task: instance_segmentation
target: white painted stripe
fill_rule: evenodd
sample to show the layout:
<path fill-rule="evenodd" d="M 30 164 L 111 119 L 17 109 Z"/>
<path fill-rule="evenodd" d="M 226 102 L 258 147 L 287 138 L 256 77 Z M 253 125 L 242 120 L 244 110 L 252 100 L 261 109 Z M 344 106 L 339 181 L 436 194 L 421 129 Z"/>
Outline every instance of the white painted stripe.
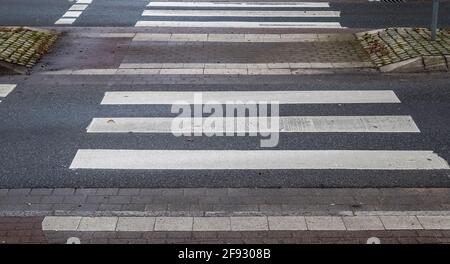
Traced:
<path fill-rule="evenodd" d="M 151 1 L 147 6 L 152 7 L 249 7 L 272 8 L 277 7 L 281 8 L 292 7 L 307 8 L 330 7 L 329 2 L 155 2 Z"/>
<path fill-rule="evenodd" d="M 5 97 L 15 89 L 16 85 L 17 84 L 0 84 L 0 97 Z"/>
<path fill-rule="evenodd" d="M 138 27 L 213 27 L 236 28 L 344 28 L 337 22 L 264 22 L 224 21 L 138 21 L 135 26 Z"/>
<path fill-rule="evenodd" d="M 91 4 L 92 2 L 92 0 L 77 0 L 76 3 L 79 4 Z"/>
<path fill-rule="evenodd" d="M 431 151 L 386 151 L 364 150 L 293 150 L 265 151 L 227 150 L 142 150 L 100 149 L 79 149 L 69 168 L 74 169 L 117 169 L 140 170 L 261 170 L 276 169 L 283 170 L 298 169 L 343 169 L 366 170 L 419 170 L 450 169 L 446 161 Z"/>
<path fill-rule="evenodd" d="M 419 133 L 420 131 L 410 116 L 283 116 L 278 118 L 279 122 L 279 128 L 270 128 L 262 129 L 258 127 L 258 118 L 250 118 L 246 117 L 232 118 L 177 118 L 183 120 L 183 124 L 191 123 L 191 126 L 181 129 L 173 130 L 172 125 L 175 118 L 94 118 L 87 129 L 87 133 L 171 133 L 175 132 L 188 133 L 194 133 L 194 124 L 205 124 L 204 122 L 219 124 L 223 124 L 217 129 L 210 129 L 205 125 L 203 132 L 235 133 L 246 132 L 254 133 L 261 132 L 278 132 L 287 133 L 291 132 L 302 133 L 327 132 L 352 133 L 358 132 L 367 133 Z M 277 121 L 269 117 L 269 120 L 263 120 L 272 124 Z M 245 124 L 242 128 L 234 125 L 236 123 L 241 124 Z M 231 127 L 225 124 L 233 124 Z"/>
<path fill-rule="evenodd" d="M 333 216 L 329 215 L 321 216 L 299 216 L 233 216 L 209 217 L 205 216 L 193 217 L 140 217 L 136 216 L 118 217 L 92 217 L 70 216 L 46 216 L 42 223 L 42 231 L 114 231 L 141 232 L 164 231 L 231 231 L 235 230 L 244 231 L 259 231 L 280 230 L 293 231 L 298 230 L 333 231 L 378 230 L 382 231 L 395 229 L 392 224 L 394 223 L 400 229 L 412 230 L 414 229 L 437 230 L 450 230 L 450 216 L 444 215 L 431 216 L 423 215 L 416 215 L 409 219 L 401 215 L 389 217 L 379 216 Z M 420 226 L 410 226 L 411 219 Z"/>
<path fill-rule="evenodd" d="M 340 11 L 273 11 L 241 10 L 213 10 L 215 11 L 207 10 L 145 10 L 141 16 L 164 16 L 171 17 L 169 16 L 192 17 L 340 17 Z"/>
<path fill-rule="evenodd" d="M 75 22 L 76 18 L 62 18 L 58 19 L 55 23 L 56 24 L 73 24 Z"/>
<path fill-rule="evenodd" d="M 86 4 L 76 4 L 72 5 L 69 9 L 69 11 L 83 11 L 89 6 Z"/>
<path fill-rule="evenodd" d="M 393 91 L 387 90 L 354 90 L 356 91 L 346 90 L 339 91 L 331 90 L 324 91 L 213 91 L 203 92 L 199 91 L 179 92 L 162 92 L 138 91 L 106 92 L 101 104 L 130 104 L 134 105 L 147 104 L 172 104 L 178 101 L 184 101 L 190 104 L 199 103 L 194 100 L 194 96 L 200 94 L 202 95 L 203 104 L 209 104 L 212 102 L 218 102 L 224 104 L 228 102 L 258 102 L 267 101 L 265 102 L 275 101 L 281 104 L 328 104 L 351 103 L 400 103 L 400 101 Z"/>
<path fill-rule="evenodd" d="M 89 38 L 131 38 L 135 37 L 136 33 L 79 33 L 75 33 L 77 36 Z"/>
<path fill-rule="evenodd" d="M 69 17 L 78 18 L 82 13 L 82 11 L 68 11 L 62 16 L 65 17 Z"/>

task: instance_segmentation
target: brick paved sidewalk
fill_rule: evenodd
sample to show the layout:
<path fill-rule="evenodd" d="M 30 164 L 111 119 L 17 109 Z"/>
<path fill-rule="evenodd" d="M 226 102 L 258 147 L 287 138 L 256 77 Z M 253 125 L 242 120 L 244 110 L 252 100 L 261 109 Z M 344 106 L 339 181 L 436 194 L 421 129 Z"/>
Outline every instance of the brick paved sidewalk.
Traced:
<path fill-rule="evenodd" d="M 65 243 L 70 236 L 80 238 L 82 243 L 366 243 L 368 238 L 377 237 L 384 243 L 450 243 L 449 189 L 298 189 L 294 188 L 272 189 L 223 189 L 181 189 L 0 189 L 0 243 Z M 231 228 L 219 224 L 231 220 Z M 57 216 L 52 219 L 47 216 Z"/>
<path fill-rule="evenodd" d="M 0 216 L 53 215 L 76 215 L 80 213 L 102 215 L 125 215 L 131 212 L 139 212 L 144 216 L 224 216 L 255 215 L 281 215 L 314 214 L 318 212 L 327 212 L 327 214 L 338 214 L 345 212 L 352 214 L 357 211 L 435 211 L 450 210 L 450 190 L 446 188 L 397 188 L 363 189 L 340 188 L 332 189 L 286 188 L 275 189 L 221 188 L 214 189 L 206 188 L 143 189 L 121 189 L 117 188 L 83 189 L 68 189 L 0 189 Z"/>
<path fill-rule="evenodd" d="M 221 231 L 210 231 L 196 232 L 176 231 L 170 232 L 166 231 L 148 232 L 110 232 L 98 232 L 90 231 L 84 232 L 62 231 L 42 231 L 42 225 L 43 217 L 0 217 L 0 244 L 62 244 L 67 243 L 69 238 L 75 237 L 79 239 L 81 243 L 108 244 L 157 244 L 176 243 L 199 244 L 205 243 L 232 244 L 252 243 L 261 244 L 306 243 L 322 244 L 326 243 L 353 244 L 365 244 L 369 238 L 375 237 L 379 239 L 380 243 L 393 244 L 442 243 L 450 243 L 450 230 L 404 230 L 382 231 L 235 231 L 231 232 Z"/>
<path fill-rule="evenodd" d="M 212 32 L 208 33 L 155 31 L 119 28 L 85 29 L 65 28 L 64 36 L 55 47 L 54 52 L 48 56 L 35 68 L 35 72 L 48 74 L 81 75 L 111 75 L 202 74 L 209 75 L 214 74 L 237 75 L 280 75 L 303 74 L 306 69 L 319 69 L 324 72 L 344 70 L 357 71 L 364 69 L 372 70 L 373 65 L 369 57 L 352 33 L 306 33 L 261 31 L 253 32 Z"/>

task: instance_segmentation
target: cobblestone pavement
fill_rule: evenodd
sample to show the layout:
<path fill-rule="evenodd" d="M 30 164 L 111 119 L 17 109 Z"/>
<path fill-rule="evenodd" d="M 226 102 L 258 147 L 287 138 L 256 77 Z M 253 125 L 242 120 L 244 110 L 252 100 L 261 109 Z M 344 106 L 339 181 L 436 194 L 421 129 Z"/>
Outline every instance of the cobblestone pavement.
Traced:
<path fill-rule="evenodd" d="M 57 33 L 50 31 L 34 30 L 25 28 L 7 27 L 0 27 L 0 62 L 10 63 L 28 67 L 29 68 L 33 66 L 39 59 L 42 55 L 48 51 L 57 38 Z"/>
<path fill-rule="evenodd" d="M 431 33 L 429 29 L 419 28 L 389 28 L 391 29 L 371 31 L 364 33 L 359 33 L 358 38 L 374 63 L 379 67 L 389 64 L 398 62 L 422 56 L 443 56 L 450 55 L 450 33 L 449 29 L 444 29 L 437 31 L 436 41 L 431 41 Z M 443 58 L 444 62 L 445 65 L 445 58 Z"/>

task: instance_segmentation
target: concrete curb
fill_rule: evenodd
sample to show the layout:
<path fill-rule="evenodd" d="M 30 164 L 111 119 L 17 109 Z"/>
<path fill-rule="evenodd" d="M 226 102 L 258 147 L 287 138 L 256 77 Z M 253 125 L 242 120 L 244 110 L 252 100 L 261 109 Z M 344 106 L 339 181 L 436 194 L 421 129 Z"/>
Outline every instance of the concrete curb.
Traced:
<path fill-rule="evenodd" d="M 15 64 L 2 61 L 0 61 L 0 74 L 1 76 L 1 72 L 6 72 L 8 75 L 9 73 L 16 74 L 27 74 L 29 73 L 29 69 L 27 67 Z"/>
<path fill-rule="evenodd" d="M 429 72 L 448 72 L 450 68 L 450 55 L 444 55 L 442 56 L 422 56 L 413 58 L 403 61 L 386 65 L 379 68 L 380 72 L 397 72 L 406 73 Z"/>

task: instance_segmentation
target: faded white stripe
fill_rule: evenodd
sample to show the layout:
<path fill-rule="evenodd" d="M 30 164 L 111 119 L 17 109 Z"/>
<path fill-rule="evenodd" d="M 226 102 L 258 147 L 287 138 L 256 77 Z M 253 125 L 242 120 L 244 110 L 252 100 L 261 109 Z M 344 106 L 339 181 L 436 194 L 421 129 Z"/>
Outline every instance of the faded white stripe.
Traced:
<path fill-rule="evenodd" d="M 143 150 L 79 149 L 70 167 L 72 169 L 117 169 L 140 170 L 232 170 L 303 169 L 339 169 L 372 170 L 421 170 L 450 169 L 446 161 L 431 151 L 385 151 L 363 150 L 295 150 L 271 151 L 219 150 Z"/>
<path fill-rule="evenodd" d="M 273 7 L 278 7 L 282 8 L 287 7 L 330 7 L 329 2 L 155 2 L 151 1 L 147 6 L 152 7 L 258 7 L 262 8 Z"/>
<path fill-rule="evenodd" d="M 351 103 L 400 103 L 400 101 L 393 91 L 387 90 L 344 90 L 340 91 L 330 90 L 324 91 L 213 91 L 203 92 L 199 91 L 193 92 L 162 92 L 138 91 L 106 92 L 101 104 L 173 104 L 182 101 L 192 104 L 200 102 L 194 102 L 194 96 L 198 94 L 202 95 L 202 104 L 220 103 L 225 104 L 228 102 L 232 102 L 236 103 L 240 102 L 244 103 L 252 101 L 255 102 L 269 102 L 274 101 L 280 104 L 328 104 Z"/>
<path fill-rule="evenodd" d="M 264 11 L 250 10 L 252 11 L 244 10 L 213 10 L 215 11 L 207 10 L 145 10 L 141 16 L 169 16 L 192 17 L 340 17 L 340 11 L 272 11 Z"/>
<path fill-rule="evenodd" d="M 69 11 L 83 11 L 89 6 L 86 4 L 76 4 L 72 5 L 69 9 Z"/>
<path fill-rule="evenodd" d="M 243 132 L 281 132 L 285 133 L 292 132 L 302 133 L 327 132 L 331 132 L 348 133 L 352 132 L 381 133 L 419 133 L 420 131 L 413 120 L 411 116 L 283 116 L 278 118 L 279 122 L 279 129 L 274 128 L 262 129 L 258 127 L 259 118 L 238 117 L 240 118 L 181 118 L 184 124 L 191 123 L 191 127 L 181 128 L 176 131 L 171 127 L 175 118 L 94 118 L 87 129 L 87 133 L 170 133 L 177 132 L 190 133 L 194 132 L 194 128 L 193 124 L 204 124 L 204 122 L 218 124 L 222 124 L 219 128 L 211 129 L 205 126 L 203 132 L 213 131 L 221 133 L 226 132 L 232 132 L 236 133 Z M 245 124 L 242 128 L 234 125 L 227 128 L 226 124 L 236 124 L 234 123 Z M 270 118 L 265 121 L 271 124 L 277 121 Z"/>
<path fill-rule="evenodd" d="M 62 18 L 58 19 L 55 23 L 56 24 L 73 24 L 76 20 L 76 18 Z"/>
<path fill-rule="evenodd" d="M 15 89 L 16 85 L 17 84 L 0 84 L 0 97 L 5 97 Z"/>
<path fill-rule="evenodd" d="M 82 14 L 82 11 L 68 11 L 62 16 L 66 18 L 66 17 L 70 17 L 77 18 Z"/>

